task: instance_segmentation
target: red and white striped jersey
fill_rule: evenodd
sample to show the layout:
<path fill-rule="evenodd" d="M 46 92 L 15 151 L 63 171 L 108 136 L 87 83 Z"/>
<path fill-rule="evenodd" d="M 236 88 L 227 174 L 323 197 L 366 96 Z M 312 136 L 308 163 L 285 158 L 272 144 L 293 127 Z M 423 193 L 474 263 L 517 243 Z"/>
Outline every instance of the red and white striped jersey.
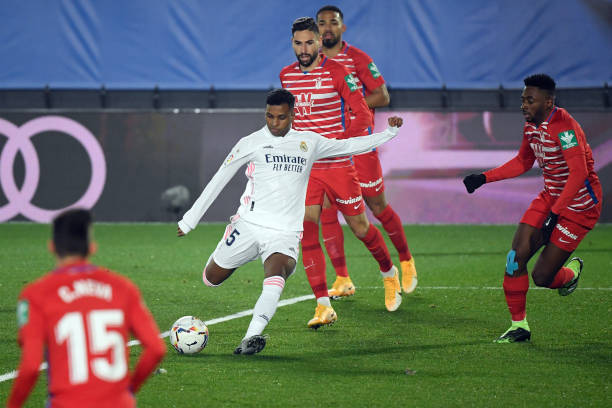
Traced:
<path fill-rule="evenodd" d="M 595 206 L 598 201 L 592 189 L 592 185 L 598 184 L 599 180 L 594 170 L 594 162 L 591 149 L 586 140 L 584 132 L 578 123 L 565 109 L 555 108 L 548 119 L 538 127 L 530 123 L 526 123 L 524 127 L 524 139 L 530 147 L 531 152 L 521 150 L 518 154 L 523 154 L 525 159 L 532 154 L 531 163 L 535 159 L 542 170 L 544 179 L 544 190 L 553 197 L 558 199 L 566 186 L 570 173 L 567 161 L 574 156 L 578 155 L 583 156 L 586 162 L 587 176 L 576 193 L 567 204 L 567 208 L 574 212 L 582 212 L 590 209 Z"/>
<path fill-rule="evenodd" d="M 331 59 L 340 63 L 354 76 L 362 94 L 366 97 L 371 94 L 373 90 L 385 84 L 385 81 L 371 57 L 363 51 L 355 47 L 350 45 L 343 41 L 341 49 L 337 55 Z M 362 134 L 372 133 L 372 127 Z M 370 109 L 373 116 L 375 109 Z M 353 114 L 350 112 L 351 119 L 353 119 Z"/>
<path fill-rule="evenodd" d="M 372 116 L 354 77 L 340 64 L 321 55 L 319 65 L 310 72 L 301 71 L 298 61 L 283 68 L 280 74 L 280 79 L 282 87 L 290 91 L 295 97 L 295 119 L 293 123 L 293 129 L 301 131 L 313 131 L 327 138 L 342 139 L 361 134 L 366 129 L 372 125 Z M 328 162 L 348 161 L 348 157 L 324 160 Z M 347 113 L 349 108 L 356 114 L 352 120 L 348 117 Z"/>

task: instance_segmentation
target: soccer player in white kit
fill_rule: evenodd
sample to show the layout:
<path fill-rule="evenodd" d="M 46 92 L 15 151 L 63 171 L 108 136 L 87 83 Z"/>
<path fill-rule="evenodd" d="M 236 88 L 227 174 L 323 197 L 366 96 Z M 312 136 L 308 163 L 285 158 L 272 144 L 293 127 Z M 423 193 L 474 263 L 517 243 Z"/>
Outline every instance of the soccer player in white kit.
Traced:
<path fill-rule="evenodd" d="M 239 267 L 259 257 L 262 261 L 265 275 L 262 292 L 253 310 L 253 316 L 244 338 L 235 350 L 234 354 L 252 354 L 260 352 L 265 346 L 266 338 L 261 334 L 275 313 L 286 280 L 295 270 L 303 228 L 306 192 L 311 169 L 314 162 L 322 158 L 355 154 L 367 151 L 393 138 L 402 124 L 402 119 L 398 117 L 388 118 L 389 127 L 381 133 L 341 140 L 329 139 L 310 131 L 298 131 L 291 129 L 294 118 L 294 96 L 286 89 L 275 89 L 268 94 L 265 117 L 267 126 L 241 139 L 234 147 L 195 203 L 178 224 L 177 236 L 181 237 L 193 230 L 222 189 L 242 166 L 247 165 L 245 173 L 248 179 L 237 213 L 232 216 L 223 237 L 203 268 L 202 281 L 209 286 L 218 286 Z"/>

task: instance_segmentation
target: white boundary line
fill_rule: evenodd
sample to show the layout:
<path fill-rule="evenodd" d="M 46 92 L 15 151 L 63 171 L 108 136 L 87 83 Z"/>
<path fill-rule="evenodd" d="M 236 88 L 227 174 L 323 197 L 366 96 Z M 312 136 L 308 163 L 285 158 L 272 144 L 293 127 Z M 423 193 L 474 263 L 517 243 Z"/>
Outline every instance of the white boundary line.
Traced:
<path fill-rule="evenodd" d="M 247 316 L 252 315 L 254 309 L 249 309 L 237 313 L 207 321 L 204 323 L 208 326 L 228 321 Z M 283 300 L 279 301 L 278 307 L 290 305 L 310 299 L 314 299 L 314 295 L 311 294 Z M 0 383 L 17 378 L 17 370 L 13 370 L 13 371 L 0 375 Z M 130 347 L 141 344 L 138 340 L 132 340 L 126 343 L 129 348 Z M 43 362 L 39 368 L 40 372 L 48 368 L 47 362 Z M 167 331 L 160 334 L 161 339 L 162 338 L 168 337 L 170 332 Z"/>

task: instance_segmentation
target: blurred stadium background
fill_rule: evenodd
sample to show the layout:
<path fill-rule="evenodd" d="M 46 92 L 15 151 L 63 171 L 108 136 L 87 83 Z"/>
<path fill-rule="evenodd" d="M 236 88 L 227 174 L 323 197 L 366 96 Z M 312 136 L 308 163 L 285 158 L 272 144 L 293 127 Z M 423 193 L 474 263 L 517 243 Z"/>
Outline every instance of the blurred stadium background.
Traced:
<path fill-rule="evenodd" d="M 264 93 L 279 85 L 278 74 L 282 67 L 296 61 L 290 45 L 290 25 L 295 18 L 313 14 L 326 2 L 238 1 L 59 1 L 30 0 L 0 2 L 0 61 L 0 222 L 32 220 L 45 223 L 59 210 L 75 203 L 93 208 L 99 221 L 173 221 L 198 195 L 234 142 L 263 125 Z M 568 109 L 585 129 L 604 188 L 604 209 L 600 222 L 612 222 L 612 121 L 609 86 L 612 79 L 612 3 L 608 0 L 422 1 L 332 1 L 344 11 L 347 30 L 343 39 L 369 53 L 381 71 L 391 92 L 391 106 L 377 111 L 376 124 L 380 129 L 390 113 L 403 115 L 406 124 L 400 137 L 380 149 L 387 187 L 387 196 L 405 223 L 515 223 L 543 184 L 538 171 L 479 191 L 479 200 L 468 199 L 460 180 L 465 174 L 499 165 L 515 153 L 520 143 L 523 119 L 518 110 L 523 77 L 543 71 L 555 77 L 558 85 L 558 104 Z M 205 222 L 225 221 L 236 204 L 245 180 L 238 174 L 206 215 Z"/>

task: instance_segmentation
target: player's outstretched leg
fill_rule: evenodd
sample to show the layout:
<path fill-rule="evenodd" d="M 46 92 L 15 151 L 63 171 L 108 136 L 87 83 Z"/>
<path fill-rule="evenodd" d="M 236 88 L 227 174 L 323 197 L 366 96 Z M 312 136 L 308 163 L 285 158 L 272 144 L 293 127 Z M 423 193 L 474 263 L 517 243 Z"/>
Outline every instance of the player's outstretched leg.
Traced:
<path fill-rule="evenodd" d="M 263 350 L 266 344 L 266 337 L 262 335 L 254 335 L 247 338 L 243 339 L 238 347 L 234 350 L 234 354 L 251 355 L 259 352 Z"/>
<path fill-rule="evenodd" d="M 379 269 L 382 276 L 385 289 L 385 305 L 388 311 L 393 311 L 397 310 L 401 303 L 401 286 L 399 282 L 399 274 L 397 269 L 393 264 L 390 258 L 389 252 L 380 231 L 373 225 L 369 223 L 364 213 L 354 216 L 345 216 L 347 222 L 355 234 L 365 245 L 379 265 Z"/>
<path fill-rule="evenodd" d="M 566 296 L 574 292 L 577 287 L 578 283 L 583 267 L 583 261 L 580 257 L 575 257 L 570 260 L 570 262 L 564 267 L 571 270 L 575 274 L 572 280 L 568 282 L 562 287 L 557 289 L 560 296 Z"/>
<path fill-rule="evenodd" d="M 325 261 L 322 249 L 319 242 L 319 228 L 317 223 L 309 221 L 304 221 L 304 232 L 302 242 L 302 259 L 307 278 L 317 300 L 317 308 L 316 306 L 314 317 L 307 323 L 308 327 L 316 329 L 321 326 L 333 324 L 337 319 L 337 315 L 331 306 L 327 288 L 325 272 Z"/>
<path fill-rule="evenodd" d="M 497 343 L 508 343 L 528 341 L 531 337 L 531 332 L 526 317 L 526 297 L 529 287 L 529 276 L 526 265 L 529 260 L 540 247 L 538 236 L 539 230 L 532 226 L 522 223 L 518 227 L 513 239 L 512 248 L 507 254 L 503 285 L 504 293 L 512 321 L 511 327 L 507 330 L 498 338 L 493 341 Z"/>
<path fill-rule="evenodd" d="M 399 255 L 400 261 L 400 265 L 402 276 L 401 282 L 404 293 L 412 293 L 415 289 L 418 282 L 414 259 L 411 254 L 408 246 L 406 236 L 400 218 L 390 205 L 386 205 L 380 213 L 374 213 L 376 217 L 381 223 L 387 234 L 391 240 Z M 377 197 L 367 197 L 369 208 L 377 208 L 370 204 L 370 201 Z M 381 195 L 383 199 L 385 195 Z"/>
<path fill-rule="evenodd" d="M 503 287 L 506 300 L 512 319 L 511 327 L 493 342 L 500 343 L 505 343 L 520 342 L 530 340 L 531 334 L 526 317 L 526 297 L 529 286 L 529 275 L 525 273 L 518 275 L 519 271 L 518 262 L 515 249 L 508 252 L 506 270 L 503 283 Z"/>
<path fill-rule="evenodd" d="M 261 294 L 254 307 L 251 321 L 244 337 L 241 343 L 234 352 L 236 354 L 252 354 L 260 352 L 265 346 L 266 340 L 262 333 L 276 312 L 279 300 L 285 285 L 286 279 L 294 272 L 296 265 L 296 259 L 292 257 L 279 252 L 275 252 L 265 258 L 264 265 L 264 270 L 266 278 L 263 281 Z M 295 256 L 297 259 L 297 252 Z"/>
<path fill-rule="evenodd" d="M 271 320 L 274 315 L 278 305 L 279 300 L 285 285 L 285 279 L 281 276 L 271 276 L 264 279 L 262 291 L 253 309 L 253 315 L 250 323 L 244 338 L 245 339 L 251 338 L 253 336 L 262 334 L 265 328 Z M 285 256 L 283 255 L 277 254 L 280 256 Z"/>
<path fill-rule="evenodd" d="M 344 240 L 342 228 L 338 220 L 337 207 L 331 204 L 326 196 L 325 204 L 330 205 L 326 208 L 324 204 L 321 214 L 321 232 L 323 237 L 323 241 L 329 257 L 336 273 L 336 280 L 329 291 L 329 296 L 333 299 L 354 295 L 355 291 L 355 287 L 348 273 L 344 249 Z"/>

